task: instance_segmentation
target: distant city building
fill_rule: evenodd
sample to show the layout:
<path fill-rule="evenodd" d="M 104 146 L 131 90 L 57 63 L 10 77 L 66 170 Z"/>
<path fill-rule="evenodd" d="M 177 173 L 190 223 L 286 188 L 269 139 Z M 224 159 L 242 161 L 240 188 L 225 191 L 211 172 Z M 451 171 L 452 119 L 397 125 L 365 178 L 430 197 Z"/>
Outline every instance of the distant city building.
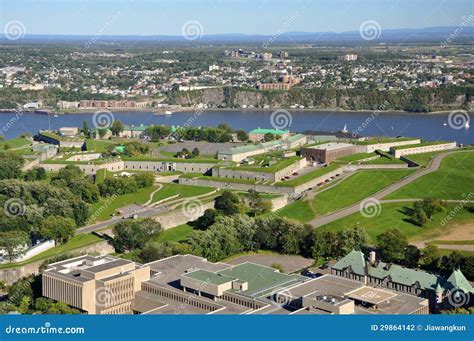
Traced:
<path fill-rule="evenodd" d="M 354 54 L 345 54 L 347 55 L 338 56 L 338 59 L 342 61 L 356 61 L 358 59 L 358 55 Z"/>
<path fill-rule="evenodd" d="M 301 79 L 290 75 L 285 75 L 281 77 L 281 82 L 273 83 L 262 83 L 257 87 L 261 90 L 288 90 L 292 88 L 295 85 L 299 84 L 301 81 Z"/>
<path fill-rule="evenodd" d="M 302 147 L 301 150 L 301 155 L 309 161 L 328 164 L 334 160 L 346 156 L 351 155 L 356 153 L 356 148 L 353 144 L 334 142 L 329 142 L 331 143 L 319 144 L 314 146 Z"/>

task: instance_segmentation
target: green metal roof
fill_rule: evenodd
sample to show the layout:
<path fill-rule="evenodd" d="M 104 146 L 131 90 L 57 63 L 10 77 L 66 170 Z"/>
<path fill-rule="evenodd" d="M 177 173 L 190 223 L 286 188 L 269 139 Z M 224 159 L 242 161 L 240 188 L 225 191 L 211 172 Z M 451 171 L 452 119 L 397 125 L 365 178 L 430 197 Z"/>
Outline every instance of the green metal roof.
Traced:
<path fill-rule="evenodd" d="M 446 286 L 450 289 L 459 289 L 466 293 L 471 292 L 469 293 L 474 293 L 474 290 L 468 281 L 463 274 L 458 268 L 456 271 L 455 269 L 449 278 L 448 278 L 446 282 Z"/>
<path fill-rule="evenodd" d="M 376 267 L 370 266 L 368 268 L 368 274 L 373 277 L 381 279 L 390 276 L 392 282 L 408 286 L 411 286 L 418 282 L 421 288 L 429 290 L 436 290 L 437 285 L 442 281 L 438 276 L 422 271 L 411 269 L 394 264 L 388 264 L 383 262 L 379 262 Z"/>
<path fill-rule="evenodd" d="M 266 134 L 268 133 L 276 135 L 282 135 L 286 133 L 288 133 L 288 131 L 285 131 L 277 129 L 272 129 L 258 128 L 248 132 L 251 134 Z"/>
<path fill-rule="evenodd" d="M 126 125 L 124 126 L 124 130 L 137 131 L 144 131 L 149 127 L 147 126 L 142 124 L 139 126 L 130 126 Z"/>
<path fill-rule="evenodd" d="M 201 281 L 212 284 L 216 285 L 220 285 L 226 283 L 231 282 L 235 280 L 235 278 L 231 277 L 218 273 L 211 272 L 206 270 L 199 269 L 197 270 L 183 275 L 183 276 Z"/>
<path fill-rule="evenodd" d="M 364 255 L 361 251 L 352 250 L 352 251 L 332 266 L 332 268 L 336 269 L 341 271 L 351 266 L 352 271 L 357 274 L 362 276 L 366 275 L 366 263 Z"/>
<path fill-rule="evenodd" d="M 275 289 L 297 283 L 302 280 L 298 277 L 293 276 L 278 272 L 276 269 L 248 262 L 246 262 L 218 272 L 220 274 L 236 278 L 241 281 L 248 283 L 248 290 L 243 292 L 251 296 L 262 296 L 272 292 Z"/>

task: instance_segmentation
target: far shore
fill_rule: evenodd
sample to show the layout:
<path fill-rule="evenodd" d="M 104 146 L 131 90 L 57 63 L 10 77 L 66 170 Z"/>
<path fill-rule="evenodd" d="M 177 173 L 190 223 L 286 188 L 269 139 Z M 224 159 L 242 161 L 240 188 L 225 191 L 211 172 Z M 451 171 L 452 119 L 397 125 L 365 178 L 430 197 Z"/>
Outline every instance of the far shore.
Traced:
<path fill-rule="evenodd" d="M 174 113 L 184 112 L 185 113 L 192 113 L 198 110 L 200 113 L 209 112 L 214 112 L 219 111 L 224 113 L 227 112 L 272 112 L 278 110 L 286 110 L 290 112 L 310 112 L 351 113 L 395 114 L 412 115 L 446 115 L 453 111 L 460 110 L 463 109 L 458 109 L 428 112 L 410 112 L 402 110 L 370 110 L 366 109 L 362 110 L 353 110 L 338 108 L 328 108 L 324 109 L 320 108 L 212 108 L 200 109 L 189 107 L 183 107 L 177 110 L 170 110 Z M 42 114 L 64 115 L 75 114 L 92 114 L 95 112 L 90 109 L 71 109 L 67 110 L 53 109 L 41 109 L 37 111 L 26 111 L 23 113 Z M 130 113 L 158 112 L 158 108 L 98 108 L 97 111 L 104 110 L 117 113 L 123 112 Z M 15 111 L 11 109 L 0 109 L 0 113 L 14 113 Z M 164 112 L 160 111 L 157 115 L 164 115 Z M 474 113 L 471 109 L 468 113 Z"/>

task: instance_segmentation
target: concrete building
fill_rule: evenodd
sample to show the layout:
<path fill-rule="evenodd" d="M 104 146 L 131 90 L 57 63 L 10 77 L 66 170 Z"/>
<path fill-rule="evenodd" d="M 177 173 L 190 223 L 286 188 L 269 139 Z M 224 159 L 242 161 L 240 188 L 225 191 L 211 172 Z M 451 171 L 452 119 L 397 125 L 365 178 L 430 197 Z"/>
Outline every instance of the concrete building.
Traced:
<path fill-rule="evenodd" d="M 79 137 L 61 136 L 53 132 L 49 131 L 41 131 L 38 133 L 37 140 L 52 144 L 57 145 L 61 148 L 75 148 L 82 149 L 85 145 L 85 140 Z"/>
<path fill-rule="evenodd" d="M 437 152 L 445 150 L 455 149 L 457 147 L 456 142 L 441 142 L 429 142 L 418 144 L 405 146 L 391 147 L 390 152 L 397 158 L 408 155 L 424 153 L 433 152 Z"/>
<path fill-rule="evenodd" d="M 385 289 L 374 288 L 355 281 L 332 275 L 327 275 L 314 279 L 298 275 L 284 274 L 273 268 L 249 262 L 233 265 L 222 263 L 211 263 L 200 257 L 189 255 L 178 255 L 147 264 L 149 265 L 152 273 L 150 280 L 143 283 L 141 291 L 137 293 L 133 306 L 135 312 L 147 314 L 321 314 L 423 314 L 428 313 L 428 303 L 425 299 Z"/>
<path fill-rule="evenodd" d="M 288 130 L 270 129 L 269 129 L 258 128 L 253 130 L 248 133 L 249 140 L 255 142 L 259 142 L 264 141 L 264 137 L 266 134 L 270 134 L 274 135 L 276 139 L 286 139 L 290 134 Z"/>
<path fill-rule="evenodd" d="M 301 134 L 296 134 L 283 140 L 279 140 L 261 143 L 259 144 L 252 144 L 230 148 L 230 149 L 219 151 L 218 156 L 219 160 L 231 161 L 240 162 L 245 159 L 249 157 L 266 153 L 270 151 L 276 151 L 280 150 L 282 151 L 295 148 L 303 145 L 307 143 L 307 137 Z"/>
<path fill-rule="evenodd" d="M 147 281 L 150 277 L 150 267 L 116 257 L 106 256 L 96 257 L 85 255 L 48 265 L 42 276 L 42 292 L 43 296 L 62 302 L 91 314 L 127 314 L 132 312 L 131 306 L 136 292 L 140 289 L 142 281 Z"/>
<path fill-rule="evenodd" d="M 460 270 L 455 270 L 448 279 L 424 271 L 407 268 L 396 264 L 390 264 L 382 262 L 376 259 L 374 251 L 371 253 L 368 260 L 362 252 L 353 250 L 347 255 L 332 266 L 331 273 L 337 276 L 343 277 L 363 283 L 366 285 L 385 288 L 391 290 L 421 297 L 428 299 L 432 309 L 436 309 L 437 305 L 447 301 L 447 297 L 452 293 L 459 290 L 469 297 L 474 294 L 474 290 Z M 467 299 L 467 304 L 471 299 Z"/>
<path fill-rule="evenodd" d="M 220 262 L 216 263 L 209 262 L 204 258 L 192 255 L 176 255 L 143 265 L 139 265 L 130 261 L 108 256 L 100 257 L 82 256 L 49 265 L 43 274 L 43 295 L 78 308 L 91 314 L 124 314 L 128 313 L 149 314 L 424 314 L 428 313 L 428 303 L 426 299 L 388 289 L 383 289 L 351 279 L 329 274 L 315 279 L 295 274 L 284 274 L 273 268 L 249 262 L 232 265 Z"/>
<path fill-rule="evenodd" d="M 390 152 L 390 148 L 400 146 L 419 144 L 421 143 L 421 139 L 411 138 L 369 138 L 371 139 L 366 139 L 362 141 L 361 140 L 355 141 L 350 142 L 356 145 L 356 153 L 372 153 L 377 150 L 381 150 L 386 152 Z"/>
<path fill-rule="evenodd" d="M 296 285 L 278 294 L 279 300 L 296 309 L 292 314 L 298 315 L 303 314 L 330 314 L 337 315 L 360 314 L 429 314 L 428 300 L 403 293 L 398 293 L 391 290 L 383 289 L 363 284 L 363 283 L 329 274 L 327 274 L 299 285 Z"/>
<path fill-rule="evenodd" d="M 334 160 L 345 156 L 355 154 L 356 152 L 356 147 L 352 144 L 336 142 L 329 142 L 331 143 L 320 144 L 313 146 L 305 147 L 301 148 L 301 155 L 309 161 L 328 164 Z"/>

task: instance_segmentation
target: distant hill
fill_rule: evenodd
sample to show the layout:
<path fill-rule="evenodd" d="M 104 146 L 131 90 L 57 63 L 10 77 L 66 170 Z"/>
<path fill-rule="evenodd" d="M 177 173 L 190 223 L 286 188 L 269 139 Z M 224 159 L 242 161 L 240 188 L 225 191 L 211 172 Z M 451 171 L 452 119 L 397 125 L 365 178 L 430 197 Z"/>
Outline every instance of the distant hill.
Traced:
<path fill-rule="evenodd" d="M 356 43 L 360 44 L 399 43 L 442 42 L 452 35 L 451 42 L 473 43 L 474 39 L 474 26 L 464 27 L 452 26 L 454 27 L 433 27 L 417 29 L 381 29 L 379 37 L 373 40 L 364 40 L 359 31 L 353 31 L 337 33 L 335 32 L 287 32 L 276 36 L 268 35 L 252 35 L 236 33 L 232 33 L 212 35 L 205 35 L 195 40 L 189 41 L 179 35 L 156 35 L 142 36 L 130 35 L 118 36 L 106 35 L 98 37 L 97 41 L 102 43 L 109 42 L 132 42 L 185 43 L 191 44 L 208 43 L 264 43 L 273 40 L 278 44 L 311 43 L 340 44 L 352 44 Z M 12 42 L 16 44 L 23 42 L 86 42 L 94 36 L 86 35 L 41 35 L 27 34 L 20 40 Z M 0 35 L 0 42 L 8 42 L 4 35 Z"/>

